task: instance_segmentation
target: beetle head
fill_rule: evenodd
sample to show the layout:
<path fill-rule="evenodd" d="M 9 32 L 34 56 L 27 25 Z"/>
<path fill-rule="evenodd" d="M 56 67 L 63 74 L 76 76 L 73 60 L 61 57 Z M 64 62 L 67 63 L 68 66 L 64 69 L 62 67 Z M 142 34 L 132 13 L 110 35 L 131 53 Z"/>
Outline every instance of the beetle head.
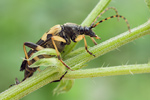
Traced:
<path fill-rule="evenodd" d="M 91 37 L 95 37 L 97 39 L 102 39 L 96 35 L 92 30 L 92 28 L 88 27 L 84 27 L 84 34 L 90 36 Z"/>

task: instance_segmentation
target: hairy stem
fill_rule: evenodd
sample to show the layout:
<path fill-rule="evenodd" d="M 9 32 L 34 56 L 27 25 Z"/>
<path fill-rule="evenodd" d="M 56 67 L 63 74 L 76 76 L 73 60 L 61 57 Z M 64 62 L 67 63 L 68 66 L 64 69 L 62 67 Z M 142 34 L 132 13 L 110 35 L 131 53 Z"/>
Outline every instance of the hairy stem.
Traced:
<path fill-rule="evenodd" d="M 65 75 L 64 79 L 76 79 L 83 78 L 98 77 L 107 76 L 120 75 L 133 74 L 146 73 L 150 73 L 150 64 L 137 64 L 135 65 L 125 65 L 119 66 L 107 67 L 99 68 L 87 69 L 74 71 L 70 71 Z"/>
<path fill-rule="evenodd" d="M 46 69 L 35 75 L 30 78 L 27 79 L 23 82 L 19 84 L 12 87 L 5 91 L 0 94 L 0 100 L 11 100 L 9 99 L 15 100 L 19 99 L 34 91 L 47 84 L 55 80 L 59 80 L 60 77 L 65 73 L 65 69 L 61 62 L 59 61 L 58 60 L 58 59 L 53 58 L 48 61 L 50 61 L 55 62 L 55 68 L 54 66 L 52 67 L 47 67 Z"/>
<path fill-rule="evenodd" d="M 37 74 L 36 77 L 34 76 L 19 84 L 12 87 L 5 91 L 0 94 L 0 99 L 3 100 L 3 99 L 6 100 L 12 99 L 16 100 L 21 98 L 30 93 L 47 84 L 54 80 L 55 78 L 57 81 L 58 76 L 58 72 L 56 75 L 56 70 L 52 70 L 51 68 L 49 69 L 47 69 L 47 70 L 49 74 L 45 75 Z M 44 73 L 46 73 L 45 71 Z M 61 77 L 60 75 L 59 77 Z"/>

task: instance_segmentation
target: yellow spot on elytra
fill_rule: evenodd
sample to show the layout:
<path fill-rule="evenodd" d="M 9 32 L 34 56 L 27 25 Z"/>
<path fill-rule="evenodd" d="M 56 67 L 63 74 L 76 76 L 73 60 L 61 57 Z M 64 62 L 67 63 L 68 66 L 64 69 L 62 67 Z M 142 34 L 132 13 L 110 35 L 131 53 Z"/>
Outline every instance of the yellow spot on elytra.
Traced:
<path fill-rule="evenodd" d="M 52 34 L 55 35 L 61 31 L 61 26 L 60 25 L 57 25 L 53 26 L 47 33 L 43 33 L 45 34 L 41 37 L 41 40 L 46 41 L 47 37 L 48 34 Z"/>
<path fill-rule="evenodd" d="M 61 26 L 60 25 L 56 25 L 52 27 L 47 34 L 53 34 L 54 35 L 60 32 L 61 30 Z"/>
<path fill-rule="evenodd" d="M 47 33 L 43 33 L 45 34 L 41 37 L 41 40 L 45 41 L 47 38 Z"/>

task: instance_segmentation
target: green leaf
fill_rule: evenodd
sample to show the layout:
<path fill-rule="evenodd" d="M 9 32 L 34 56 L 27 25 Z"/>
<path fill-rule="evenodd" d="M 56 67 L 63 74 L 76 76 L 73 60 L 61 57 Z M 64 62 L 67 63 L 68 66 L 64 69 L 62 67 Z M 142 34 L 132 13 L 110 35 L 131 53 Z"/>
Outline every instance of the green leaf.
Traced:
<path fill-rule="evenodd" d="M 74 82 L 73 78 L 72 80 L 62 80 L 57 87 L 53 90 L 53 94 L 57 94 L 58 95 L 59 94 L 68 92 L 72 87 L 74 83 Z"/>
<path fill-rule="evenodd" d="M 49 55 L 56 56 L 57 54 L 55 49 L 51 48 L 46 48 L 44 49 L 39 51 L 33 54 L 28 60 L 31 60 L 35 57 L 41 55 Z"/>
<path fill-rule="evenodd" d="M 28 67 L 32 68 L 40 66 L 46 66 L 44 67 L 53 66 L 62 66 L 62 63 L 56 58 L 42 58 L 44 59 L 39 59 L 39 60 L 35 62 L 31 65 Z"/>

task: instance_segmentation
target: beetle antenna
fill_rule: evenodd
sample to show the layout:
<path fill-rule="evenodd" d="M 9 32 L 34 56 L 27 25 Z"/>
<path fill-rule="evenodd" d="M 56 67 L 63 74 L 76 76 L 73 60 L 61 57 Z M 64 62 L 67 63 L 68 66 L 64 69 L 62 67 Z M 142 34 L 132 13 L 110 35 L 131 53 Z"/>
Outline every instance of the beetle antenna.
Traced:
<path fill-rule="evenodd" d="M 97 17 L 93 22 L 91 25 L 92 27 L 94 24 L 97 20 L 97 19 L 101 17 L 102 15 L 103 14 L 110 9 L 113 9 L 116 13 L 117 16 L 118 14 L 118 12 L 116 8 L 112 7 L 109 7 L 107 8 L 97 16 Z M 119 18 L 118 16 L 118 20 L 119 22 Z"/>
<path fill-rule="evenodd" d="M 112 18 L 119 17 L 125 20 L 126 23 L 128 28 L 129 32 L 131 32 L 130 26 L 127 19 L 123 16 L 119 15 L 113 15 L 115 16 L 111 16 L 99 21 L 99 22 L 94 25 L 90 26 L 89 28 L 91 29 L 95 27 L 99 24 L 107 20 Z"/>

